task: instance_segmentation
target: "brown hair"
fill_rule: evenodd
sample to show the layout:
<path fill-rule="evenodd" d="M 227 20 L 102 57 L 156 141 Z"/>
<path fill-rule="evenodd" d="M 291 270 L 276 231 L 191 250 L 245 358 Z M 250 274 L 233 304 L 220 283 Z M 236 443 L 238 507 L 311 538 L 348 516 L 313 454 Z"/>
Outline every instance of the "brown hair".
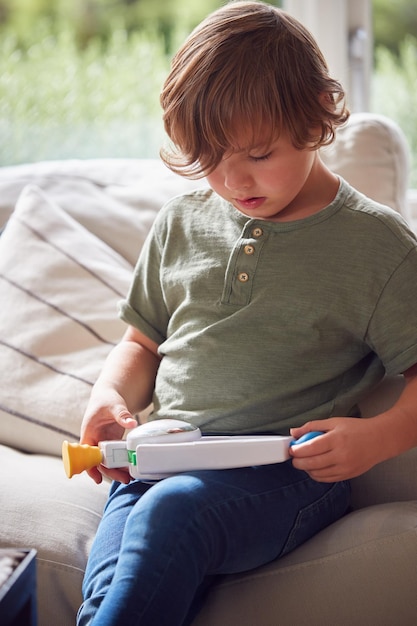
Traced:
<path fill-rule="evenodd" d="M 243 127 L 255 143 L 268 130 L 268 143 L 275 141 L 283 130 L 288 133 L 295 147 L 301 149 L 308 147 L 314 149 L 333 142 L 335 128 L 346 121 L 349 114 L 344 103 L 344 92 L 339 82 L 329 76 L 327 64 L 312 35 L 294 18 L 284 11 L 262 2 L 234 0 L 210 15 L 193 31 L 173 58 L 171 69 L 163 87 L 161 99 L 165 129 L 173 145 L 161 151 L 161 159 L 174 171 L 188 177 L 198 177 L 210 173 L 219 163 L 226 152 L 240 147 L 235 144 L 237 132 Z"/>

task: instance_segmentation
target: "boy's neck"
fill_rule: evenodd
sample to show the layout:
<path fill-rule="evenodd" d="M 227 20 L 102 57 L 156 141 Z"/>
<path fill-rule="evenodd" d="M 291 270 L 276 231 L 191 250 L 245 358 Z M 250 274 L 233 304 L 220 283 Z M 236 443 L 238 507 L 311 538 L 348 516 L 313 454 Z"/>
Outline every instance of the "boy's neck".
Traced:
<path fill-rule="evenodd" d="M 307 180 L 300 192 L 292 202 L 276 216 L 274 221 L 281 222 L 286 222 L 293 221 L 309 217 L 319 212 L 328 206 L 336 197 L 340 184 L 338 176 L 328 169 L 321 159 L 317 152 L 315 161 Z"/>

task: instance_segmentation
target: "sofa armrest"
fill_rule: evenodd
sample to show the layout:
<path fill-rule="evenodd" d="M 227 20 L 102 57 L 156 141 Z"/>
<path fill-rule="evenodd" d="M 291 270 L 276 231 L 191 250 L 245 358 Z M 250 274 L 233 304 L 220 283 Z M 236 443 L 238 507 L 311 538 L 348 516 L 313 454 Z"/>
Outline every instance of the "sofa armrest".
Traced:
<path fill-rule="evenodd" d="M 407 452 L 377 465 L 364 474 L 352 480 L 352 508 L 357 509 L 377 504 L 412 500 L 417 500 L 417 447 Z M 404 380 L 402 375 L 387 377 L 365 398 L 360 407 L 364 418 L 373 416 L 387 409 L 394 404 L 404 387 Z"/>

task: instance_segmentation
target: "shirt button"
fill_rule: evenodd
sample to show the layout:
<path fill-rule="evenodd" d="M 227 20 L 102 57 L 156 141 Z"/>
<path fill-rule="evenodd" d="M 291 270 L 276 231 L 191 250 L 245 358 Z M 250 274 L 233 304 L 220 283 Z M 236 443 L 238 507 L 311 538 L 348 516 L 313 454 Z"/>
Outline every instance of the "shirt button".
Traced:
<path fill-rule="evenodd" d="M 263 233 L 263 229 L 259 227 L 255 227 L 252 231 L 252 234 L 254 238 L 258 238 L 262 237 Z"/>
<path fill-rule="evenodd" d="M 245 272 L 240 272 L 238 275 L 238 279 L 241 283 L 245 283 L 248 282 L 249 278 L 249 275 Z"/>
<path fill-rule="evenodd" d="M 254 246 L 248 244 L 244 246 L 244 251 L 246 255 L 252 255 L 255 253 L 255 249 Z"/>

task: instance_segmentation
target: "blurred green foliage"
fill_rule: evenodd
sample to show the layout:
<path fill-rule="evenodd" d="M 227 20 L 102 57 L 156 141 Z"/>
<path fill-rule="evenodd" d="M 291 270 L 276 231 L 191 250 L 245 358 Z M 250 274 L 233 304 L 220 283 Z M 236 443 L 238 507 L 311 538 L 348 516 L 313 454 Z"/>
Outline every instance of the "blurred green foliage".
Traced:
<path fill-rule="evenodd" d="M 104 52 L 99 41 L 94 38 L 84 50 L 79 48 L 71 31 L 63 30 L 57 36 L 39 32 L 38 41 L 26 50 L 20 49 L 14 34 L 4 35 L 0 42 L 0 165 L 57 158 L 120 157 L 148 157 L 157 155 L 163 139 L 163 133 L 158 96 L 169 66 L 169 60 L 165 52 L 163 39 L 159 34 L 150 32 L 137 32 L 128 37 L 124 30 L 116 30 L 109 38 Z"/>
<path fill-rule="evenodd" d="M 382 46 L 389 49 L 393 54 L 400 55 L 402 43 L 407 36 L 411 36 L 417 38 L 417 5 L 416 0 L 373 0 L 373 23 L 375 47 L 378 48 Z"/>
<path fill-rule="evenodd" d="M 373 78 L 371 107 L 373 111 L 386 115 L 396 121 L 404 132 L 411 150 L 411 187 L 417 188 L 417 5 L 416 0 L 373 0 L 373 25 L 374 31 L 375 65 Z"/>
<path fill-rule="evenodd" d="M 58 33 L 63 27 L 72 30 L 79 45 L 86 46 L 91 39 L 98 37 L 105 42 L 115 29 L 123 29 L 129 32 L 151 28 L 162 35 L 167 49 L 173 49 L 173 34 L 178 32 L 179 26 L 183 32 L 188 32 L 207 14 L 222 4 L 224 0 L 0 0 L 0 30 L 2 25 L 10 27 L 22 45 L 33 41 L 34 25 L 40 19 L 48 18 L 53 32 Z M 417 38 L 417 11 L 416 0 L 373 0 L 374 36 L 376 46 L 382 45 L 399 54 L 399 44 L 407 33 Z M 281 5 L 279 0 L 272 0 L 272 4 Z"/>
<path fill-rule="evenodd" d="M 103 43 L 110 39 L 115 29 L 122 29 L 129 33 L 140 30 L 152 30 L 162 35 L 167 50 L 172 50 L 174 33 L 180 30 L 187 33 L 207 14 L 222 4 L 222 0 L 149 0 L 0 0 L 0 23 L 11 28 L 16 35 L 20 44 L 24 46 L 33 40 L 33 26 L 40 20 L 47 18 L 51 26 L 51 32 L 57 34 L 63 27 L 72 31 L 78 44 L 82 47 L 87 46 L 90 41 L 99 38 Z"/>
<path fill-rule="evenodd" d="M 59 158 L 120 157 L 156 157 L 164 138 L 159 103 L 159 92 L 169 68 L 170 53 L 202 17 L 221 4 L 218 0 L 120 0 L 0 0 L 0 165 Z"/>
<path fill-rule="evenodd" d="M 404 132 L 411 150 L 412 157 L 411 170 L 411 179 L 410 183 L 412 188 L 417 188 L 417 38 L 408 35 L 403 38 L 398 47 L 398 53 L 382 46 L 378 47 L 376 51 L 376 66 L 373 79 L 372 100 L 372 109 L 393 119 L 398 123 Z"/>

